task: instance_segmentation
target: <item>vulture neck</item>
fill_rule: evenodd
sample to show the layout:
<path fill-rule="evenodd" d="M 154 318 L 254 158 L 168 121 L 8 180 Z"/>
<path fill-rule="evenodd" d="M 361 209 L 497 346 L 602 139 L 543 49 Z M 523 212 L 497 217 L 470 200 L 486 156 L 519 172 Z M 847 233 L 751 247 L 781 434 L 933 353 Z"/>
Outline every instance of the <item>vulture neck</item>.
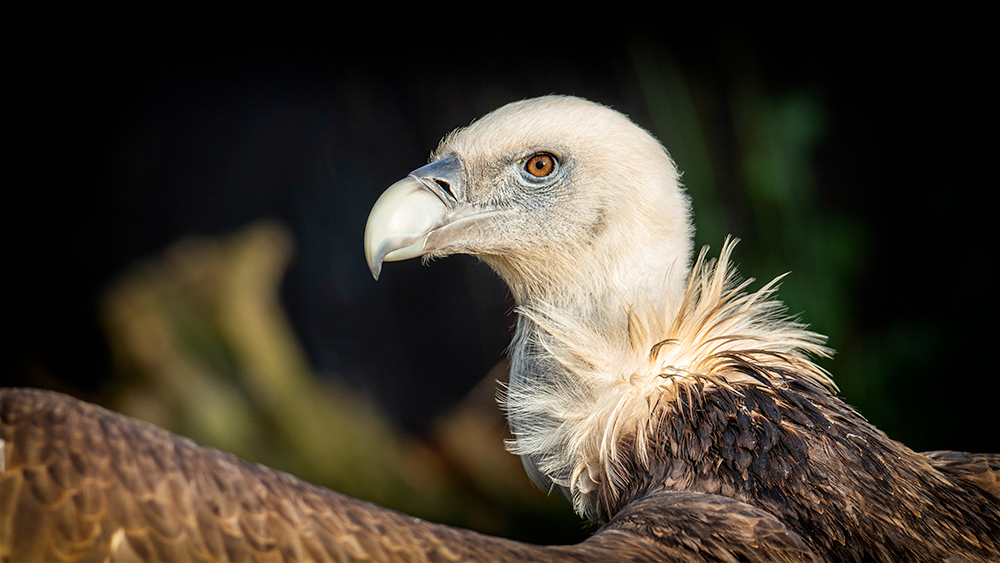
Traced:
<path fill-rule="evenodd" d="M 691 270 L 680 259 L 662 263 L 656 274 L 634 277 L 631 292 L 606 277 L 599 291 L 579 292 L 570 284 L 564 286 L 565 292 L 534 300 L 534 293 L 518 303 L 519 320 L 511 350 L 511 370 L 505 405 L 514 439 L 508 447 L 520 456 L 530 477 L 544 490 L 558 490 L 571 500 L 580 515 L 604 521 L 631 494 L 645 489 L 639 478 L 650 475 L 648 468 L 661 451 L 659 424 L 669 424 L 673 404 L 714 387 L 732 389 L 734 385 L 757 384 L 753 376 L 732 367 L 732 357 L 742 357 L 761 370 L 779 364 L 817 389 L 833 388 L 826 374 L 807 358 L 811 355 L 825 355 L 821 337 L 784 316 L 780 302 L 773 299 L 775 281 L 752 294 L 745 291 L 749 282 L 739 282 L 728 261 L 734 243 L 726 243 L 717 262 L 706 258 L 704 250 Z"/>
<path fill-rule="evenodd" d="M 627 311 L 646 305 L 661 305 L 664 296 L 672 296 L 675 303 L 684 293 L 691 267 L 689 233 L 686 229 L 679 238 L 675 233 L 618 229 L 624 231 L 605 236 L 599 240 L 569 245 L 558 249 L 543 249 L 536 253 L 525 252 L 515 257 L 505 256 L 483 257 L 485 261 L 497 271 L 508 285 L 520 313 L 519 322 L 523 325 L 532 324 L 529 319 L 531 311 L 558 311 L 586 321 L 592 328 L 607 337 L 624 334 L 627 330 Z M 668 316 L 672 311 L 657 311 Z"/>
<path fill-rule="evenodd" d="M 683 230 L 681 235 L 650 230 L 618 233 L 586 248 L 578 247 L 535 257 L 522 253 L 517 258 L 495 257 L 486 260 L 508 283 L 517 304 L 518 321 L 510 350 L 511 372 L 505 404 L 515 440 L 507 446 L 521 456 L 529 476 L 543 490 L 557 489 L 574 502 L 579 513 L 593 517 L 579 493 L 594 491 L 596 476 L 581 474 L 581 467 L 595 467 L 594 451 L 582 452 L 578 441 L 593 442 L 583 434 L 599 435 L 604 425 L 600 419 L 605 400 L 600 397 L 607 385 L 630 378 L 630 372 L 641 371 L 649 356 L 649 347 L 637 351 L 632 326 L 641 315 L 643 325 L 661 325 L 678 314 L 691 271 L 689 231 Z M 567 257 L 585 256 L 575 261 Z"/>

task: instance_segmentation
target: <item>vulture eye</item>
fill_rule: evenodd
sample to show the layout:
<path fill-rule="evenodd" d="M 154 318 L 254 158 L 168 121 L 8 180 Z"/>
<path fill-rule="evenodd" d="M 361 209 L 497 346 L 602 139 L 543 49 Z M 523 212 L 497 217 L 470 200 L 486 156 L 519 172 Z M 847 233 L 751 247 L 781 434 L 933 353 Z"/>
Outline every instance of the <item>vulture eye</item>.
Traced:
<path fill-rule="evenodd" d="M 525 165 L 525 170 L 533 176 L 539 178 L 544 178 L 552 173 L 556 166 L 556 160 L 552 155 L 545 153 L 539 153 L 530 158 Z"/>

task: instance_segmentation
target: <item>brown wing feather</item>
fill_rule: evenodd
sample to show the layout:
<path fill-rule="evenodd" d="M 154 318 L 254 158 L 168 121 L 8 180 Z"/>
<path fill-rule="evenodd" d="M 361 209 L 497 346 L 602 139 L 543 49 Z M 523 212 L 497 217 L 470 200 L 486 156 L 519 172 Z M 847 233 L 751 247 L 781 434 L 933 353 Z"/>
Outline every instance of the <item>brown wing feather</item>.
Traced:
<path fill-rule="evenodd" d="M 692 493 L 659 493 L 630 506 L 599 533 L 577 546 L 534 546 L 423 521 L 300 481 L 293 477 L 198 444 L 151 425 L 56 393 L 33 390 L 5 389 L 0 392 L 0 438 L 4 443 L 0 492 L 0 557 L 3 561 L 116 560 L 217 561 L 570 561 L 717 560 L 739 554 L 740 560 L 814 561 L 801 540 L 767 513 L 730 499 Z"/>

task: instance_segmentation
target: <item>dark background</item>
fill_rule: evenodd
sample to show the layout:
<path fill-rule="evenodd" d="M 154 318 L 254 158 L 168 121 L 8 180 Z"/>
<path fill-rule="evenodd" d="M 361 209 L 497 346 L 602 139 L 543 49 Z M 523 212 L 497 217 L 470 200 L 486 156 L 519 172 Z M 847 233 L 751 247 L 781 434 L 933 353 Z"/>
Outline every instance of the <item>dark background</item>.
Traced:
<path fill-rule="evenodd" d="M 454 24 L 346 31 L 349 22 L 280 29 L 268 25 L 125 30 L 45 26 L 13 54 L 12 119 L 3 292 L 3 384 L 57 387 L 98 398 L 111 370 L 107 346 L 95 315 L 100 292 L 130 265 L 188 234 L 224 235 L 260 218 L 279 218 L 294 234 L 297 254 L 283 284 L 283 300 L 316 371 L 340 379 L 378 400 L 400 428 L 419 434 L 430 419 L 457 401 L 501 358 L 509 337 L 511 303 L 502 284 L 486 268 L 463 256 L 423 266 L 417 261 L 388 264 L 378 284 L 368 274 L 361 243 L 367 212 L 383 189 L 424 162 L 442 135 L 509 101 L 551 93 L 576 94 L 613 106 L 656 134 L 676 157 L 694 201 L 699 243 L 718 249 L 727 232 L 743 238 L 736 255 L 744 274 L 763 280 L 790 270 L 782 291 L 791 309 L 830 338 L 839 355 L 826 363 L 848 400 L 891 436 L 919 449 L 998 451 L 997 285 L 998 51 L 995 33 L 976 22 L 927 21 L 807 30 L 746 22 L 560 35 L 557 28 L 513 38 L 501 29 L 454 34 Z M 753 163 L 793 161 L 792 165 L 762 177 Z M 521 15 L 517 28 L 539 23 Z"/>

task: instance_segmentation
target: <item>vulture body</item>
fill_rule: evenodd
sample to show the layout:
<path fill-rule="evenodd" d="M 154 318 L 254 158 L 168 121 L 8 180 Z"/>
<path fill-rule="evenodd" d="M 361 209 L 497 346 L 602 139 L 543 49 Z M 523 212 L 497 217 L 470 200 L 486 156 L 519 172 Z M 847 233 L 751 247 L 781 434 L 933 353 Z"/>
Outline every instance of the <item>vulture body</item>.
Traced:
<path fill-rule="evenodd" d="M 671 158 L 654 138 L 614 110 L 578 98 L 552 96 L 509 104 L 445 138 L 428 163 L 385 191 L 372 210 L 365 236 L 366 257 L 376 279 L 386 261 L 464 253 L 478 256 L 506 281 L 517 303 L 518 321 L 511 349 L 511 374 L 504 402 L 514 439 L 510 445 L 538 486 L 563 493 L 581 515 L 601 525 L 598 533 L 576 546 L 533 546 L 421 521 L 308 484 L 117 414 L 49 392 L 5 389 L 0 397 L 3 477 L 0 486 L 0 550 L 3 560 L 79 559 L 481 561 L 1000 561 L 1000 456 L 944 452 L 919 454 L 890 439 L 837 397 L 833 383 L 811 358 L 827 354 L 822 338 L 785 316 L 772 283 L 751 293 L 729 262 L 734 244 L 727 241 L 716 259 L 692 255 L 690 208 Z"/>

